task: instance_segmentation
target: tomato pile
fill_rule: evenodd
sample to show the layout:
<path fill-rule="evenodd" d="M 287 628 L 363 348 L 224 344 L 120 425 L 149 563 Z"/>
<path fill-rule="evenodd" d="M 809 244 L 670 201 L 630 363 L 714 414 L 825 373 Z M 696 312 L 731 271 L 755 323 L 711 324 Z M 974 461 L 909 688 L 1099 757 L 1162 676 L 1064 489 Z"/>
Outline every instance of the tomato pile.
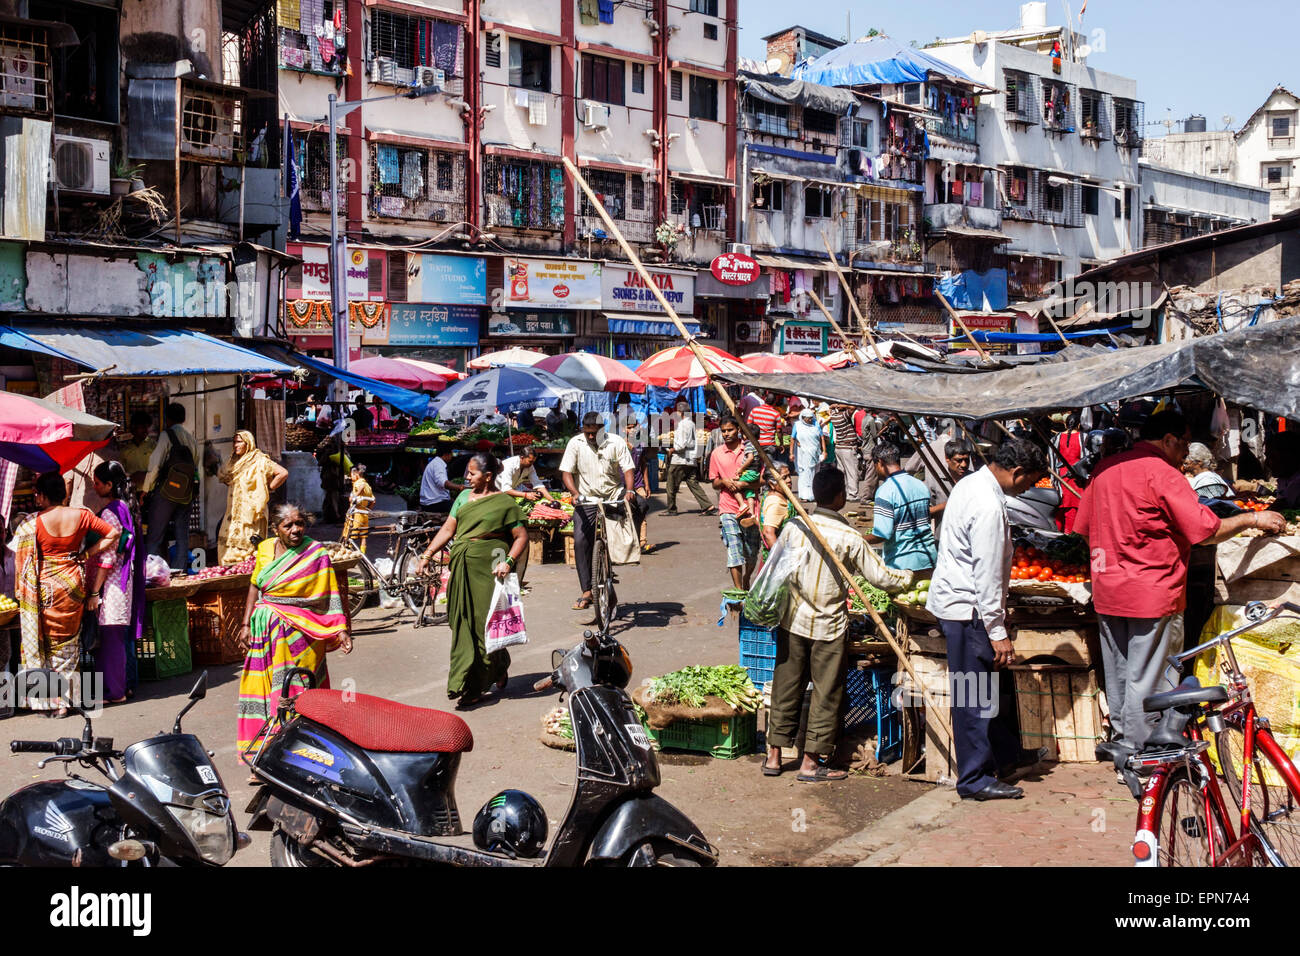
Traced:
<path fill-rule="evenodd" d="M 1238 507 L 1248 511 L 1259 512 L 1268 511 L 1269 505 L 1260 501 L 1255 501 L 1237 500 L 1233 503 Z"/>
<path fill-rule="evenodd" d="M 1049 556 L 1037 548 L 1017 546 L 1013 554 L 1011 580 L 1068 583 L 1090 583 L 1090 571 L 1085 565 L 1072 564 Z"/>

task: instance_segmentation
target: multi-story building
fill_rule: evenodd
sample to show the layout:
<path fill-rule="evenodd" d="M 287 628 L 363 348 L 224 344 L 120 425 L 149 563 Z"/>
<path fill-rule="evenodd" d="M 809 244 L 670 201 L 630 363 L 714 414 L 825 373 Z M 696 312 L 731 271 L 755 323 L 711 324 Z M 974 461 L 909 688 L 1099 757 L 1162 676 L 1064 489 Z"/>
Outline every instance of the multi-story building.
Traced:
<path fill-rule="evenodd" d="M 339 131 L 347 178 L 340 195 L 340 217 L 353 252 L 348 279 L 361 297 L 388 304 L 389 324 L 368 329 L 361 342 L 377 351 L 424 346 L 428 357 L 458 363 L 473 349 L 520 345 L 554 351 L 584 347 L 636 357 L 664 343 L 664 325 L 653 297 L 630 293 L 641 284 L 615 263 L 623 254 L 561 164 L 565 157 L 577 165 L 627 238 L 656 266 L 655 283 L 674 292 L 687 317 L 702 319 L 712 340 L 727 343 L 727 319 L 720 311 L 694 316 L 696 274 L 734 239 L 736 0 L 545 0 L 366 0 L 337 7 L 326 0 L 302 0 L 287 11 L 298 20 L 278 23 L 281 100 L 292 115 L 306 216 L 301 251 L 312 265 L 316 281 L 291 286 L 289 294 L 312 300 L 328 287 L 328 258 L 322 241 L 329 214 L 329 160 L 323 119 L 331 90 L 348 102 L 390 96 L 352 111 Z M 414 86 L 438 91 L 415 99 L 393 96 Z"/>
<path fill-rule="evenodd" d="M 1142 249 L 1269 219 L 1270 191 L 1255 186 L 1159 166 L 1144 159 L 1140 160 L 1141 176 Z"/>

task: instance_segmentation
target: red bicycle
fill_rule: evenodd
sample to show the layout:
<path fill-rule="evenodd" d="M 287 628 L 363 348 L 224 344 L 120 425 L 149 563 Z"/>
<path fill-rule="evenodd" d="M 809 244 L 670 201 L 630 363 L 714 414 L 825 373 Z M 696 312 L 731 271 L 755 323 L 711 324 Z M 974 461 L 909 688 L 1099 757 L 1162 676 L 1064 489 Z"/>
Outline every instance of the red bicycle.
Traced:
<path fill-rule="evenodd" d="M 1213 648 L 1222 651 L 1218 666 L 1227 683 L 1203 688 L 1196 677 L 1187 678 L 1175 690 L 1145 698 L 1144 710 L 1163 714 L 1142 752 L 1116 759 L 1125 778 L 1140 803 L 1132 850 L 1138 866 L 1211 866 L 1300 865 L 1300 772 L 1272 735 L 1267 719 L 1257 714 L 1248 685 L 1232 651 L 1232 638 L 1284 615 L 1300 621 L 1300 606 L 1286 602 L 1271 609 L 1256 601 L 1246 607 L 1247 624 L 1167 659 L 1173 669 Z M 1236 827 L 1208 753 L 1211 743 L 1207 735 L 1212 735 L 1224 782 L 1239 812 Z M 1283 785 L 1270 785 L 1263 770 L 1266 762 Z"/>

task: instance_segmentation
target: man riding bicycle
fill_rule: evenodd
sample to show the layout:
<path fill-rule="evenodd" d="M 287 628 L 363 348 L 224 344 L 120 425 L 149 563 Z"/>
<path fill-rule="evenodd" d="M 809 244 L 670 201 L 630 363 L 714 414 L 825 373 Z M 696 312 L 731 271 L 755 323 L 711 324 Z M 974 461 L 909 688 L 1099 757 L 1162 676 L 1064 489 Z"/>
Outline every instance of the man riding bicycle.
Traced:
<path fill-rule="evenodd" d="M 609 500 L 617 494 L 621 480 L 625 501 L 631 505 L 635 497 L 632 455 L 626 441 L 619 436 L 605 434 L 602 415 L 590 411 L 583 417 L 581 434 L 573 437 L 566 447 L 559 467 L 565 487 L 573 497 L 575 506 L 574 523 L 574 540 L 576 568 L 582 593 L 573 606 L 573 610 L 588 610 L 592 605 L 592 561 L 597 505 L 580 503 L 585 499 Z"/>

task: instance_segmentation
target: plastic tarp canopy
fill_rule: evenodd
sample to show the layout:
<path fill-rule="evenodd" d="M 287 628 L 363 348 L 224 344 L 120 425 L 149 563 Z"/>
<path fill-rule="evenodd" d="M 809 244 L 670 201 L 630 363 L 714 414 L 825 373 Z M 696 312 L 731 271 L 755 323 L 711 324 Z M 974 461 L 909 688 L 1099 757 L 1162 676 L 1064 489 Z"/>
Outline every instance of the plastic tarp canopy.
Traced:
<path fill-rule="evenodd" d="M 940 277 L 936 284 L 937 291 L 945 297 L 953 308 L 980 311 L 984 309 L 986 298 L 988 308 L 995 311 L 1008 309 L 1008 294 L 1007 273 L 1006 269 L 992 268 L 983 273 L 967 270 Z"/>
<path fill-rule="evenodd" d="M 1060 337 L 1055 333 L 1018 333 L 996 332 L 976 329 L 971 332 L 973 339 L 982 344 L 1045 343 L 1060 342 Z M 1063 333 L 1067 340 L 1108 336 L 1113 332 L 1122 332 L 1131 329 L 1131 324 L 1112 329 L 1092 330 L 1079 332 Z M 963 343 L 968 340 L 964 334 L 947 340 L 954 343 Z"/>
<path fill-rule="evenodd" d="M 908 373 L 872 364 L 814 375 L 722 375 L 723 380 L 749 387 L 825 401 L 909 414 L 952 415 L 975 420 L 1015 417 L 1094 405 L 1143 396 L 1190 383 L 1205 386 L 1231 402 L 1300 421 L 1300 316 L 1233 332 L 1179 342 L 1087 354 L 1072 361 L 1047 362 L 988 371 Z"/>
<path fill-rule="evenodd" d="M 289 348 L 269 343 L 259 343 L 258 349 L 282 360 L 286 366 L 285 371 L 291 372 L 294 367 L 301 367 L 317 373 L 327 378 L 345 381 L 374 395 L 382 401 L 410 415 L 420 418 L 426 417 L 431 395 L 410 390 L 382 382 L 348 371 L 343 371 L 328 363 L 301 353 Z"/>
<path fill-rule="evenodd" d="M 201 374 L 289 373 L 292 368 L 249 349 L 198 332 L 182 330 L 86 326 L 58 326 L 36 325 L 18 327 L 0 326 L 0 345 L 57 357 L 112 376 L 125 377 L 158 377 Z"/>
<path fill-rule="evenodd" d="M 932 55 L 888 37 L 878 36 L 841 46 L 819 57 L 795 67 L 791 76 L 806 83 L 830 86 L 848 86 L 926 82 L 930 72 L 976 85 L 982 85 L 954 66 Z"/>
<path fill-rule="evenodd" d="M 758 75 L 741 71 L 739 75 L 744 91 L 759 100 L 782 105 L 798 105 L 844 116 L 858 107 L 858 98 L 851 91 L 776 75 Z"/>

